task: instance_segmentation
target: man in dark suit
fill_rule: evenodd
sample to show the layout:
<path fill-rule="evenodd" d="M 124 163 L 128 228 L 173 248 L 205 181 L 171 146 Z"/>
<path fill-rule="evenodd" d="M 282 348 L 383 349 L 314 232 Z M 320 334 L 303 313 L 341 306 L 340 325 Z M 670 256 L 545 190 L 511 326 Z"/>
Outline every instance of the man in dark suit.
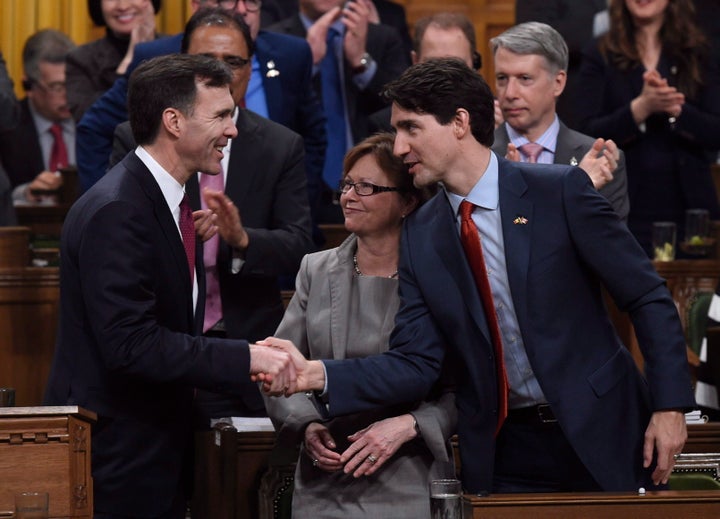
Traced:
<path fill-rule="evenodd" d="M 240 210 L 236 235 L 219 243 L 217 257 L 208 258 L 205 265 L 208 278 L 214 276 L 220 291 L 207 284 L 207 305 L 218 304 L 220 311 L 212 313 L 207 311 L 203 332 L 210 336 L 260 340 L 274 333 L 285 311 L 276 277 L 295 273 L 303 256 L 311 251 L 310 214 L 305 185 L 302 139 L 297 134 L 242 107 L 250 73 L 249 62 L 233 70 L 232 95 L 238 109 L 236 117 L 237 136 L 230 141 L 223 160 L 224 192 Z M 234 62 L 235 58 L 248 59 L 252 54 L 252 41 L 249 30 L 239 15 L 215 9 L 197 11 L 187 24 L 181 52 L 205 55 Z M 235 416 L 266 416 L 264 404 L 256 385 L 248 381 L 239 398 L 198 392 L 198 399 L 208 418 Z M 117 126 L 111 166 L 136 147 L 128 122 Z M 201 210 L 201 200 L 198 179 L 202 174 L 191 176 L 186 187 L 193 209 Z"/>
<path fill-rule="evenodd" d="M 516 0 L 516 24 L 533 21 L 541 22 L 549 24 L 561 34 L 567 43 L 569 50 L 569 61 L 567 71 L 567 80 L 566 95 L 561 98 L 558 104 L 558 112 L 571 128 L 576 129 L 579 125 L 579 121 L 574 112 L 574 104 L 582 93 L 582 86 L 579 80 L 579 69 L 583 48 L 596 37 L 607 31 L 609 26 L 609 21 L 607 12 L 608 0 Z"/>
<path fill-rule="evenodd" d="M 8 74 L 4 58 L 0 51 L 0 130 L 14 127 L 17 123 L 19 116 L 20 108 L 13 89 L 13 83 Z M 0 226 L 16 225 L 16 219 L 12 197 L 12 187 L 9 179 L 0 161 Z"/>
<path fill-rule="evenodd" d="M 204 313 L 204 273 L 200 241 L 196 238 L 184 183 L 200 169 L 214 176 L 221 172 L 222 149 L 237 133 L 231 117 L 235 106 L 228 87 L 232 79 L 230 69 L 216 60 L 201 56 L 171 55 L 141 65 L 131 80 L 128 101 L 131 125 L 138 147 L 72 206 L 64 224 L 61 248 L 61 290 L 60 321 L 56 349 L 45 398 L 47 405 L 80 405 L 98 414 L 92 433 L 92 468 L 95 514 L 98 519 L 129 517 L 184 519 L 192 466 L 193 437 L 191 429 L 194 388 L 236 392 L 249 375 L 269 369 L 277 390 L 293 384 L 294 376 L 288 357 L 268 357 L 268 349 L 242 341 L 194 336 L 201 331 Z"/>
<path fill-rule="evenodd" d="M 532 165 L 508 161 L 490 151 L 494 133 L 493 94 L 482 78 L 457 59 L 441 59 L 415 65 L 385 89 L 393 105 L 392 125 L 397 129 L 394 152 L 404 158 L 417 187 L 442 182 L 443 189 L 408 218 L 403 231 L 399 269 L 401 302 L 389 353 L 363 359 L 306 362 L 294 351 L 299 390 L 319 390 L 332 416 L 411 400 L 425 394 L 436 379 L 445 356 L 458 361 L 455 376 L 463 486 L 470 492 L 630 490 L 666 482 L 687 435 L 683 410 L 694 406 L 681 324 L 671 295 L 641 248 L 582 170 L 574 166 Z M 605 287 L 619 308 L 630 314 L 645 360 L 645 379 L 616 334 L 605 307 L 601 287 Z M 367 468 L 383 455 L 358 444 L 347 456 L 365 456 Z"/>
<path fill-rule="evenodd" d="M 370 11 L 368 7 L 370 0 L 358 0 L 346 3 L 341 9 L 342 1 L 324 2 L 317 0 L 301 0 L 299 13 L 270 27 L 270 30 L 305 38 L 310 46 L 316 73 L 313 79 L 317 94 L 321 98 L 325 108 L 328 142 L 320 198 L 316 203 L 319 223 L 343 222 L 343 218 L 335 196 L 341 175 L 343 157 L 350 148 L 369 134 L 369 116 L 385 105 L 379 96 L 382 85 L 399 76 L 409 63 L 409 58 L 396 31 L 389 27 L 369 22 Z M 333 81 L 328 76 L 335 76 Z"/>
<path fill-rule="evenodd" d="M 256 53 L 252 64 L 251 89 L 255 93 L 259 88 L 260 102 L 248 97 L 248 108 L 289 128 L 302 136 L 304 140 L 308 196 L 311 200 L 316 198 L 320 185 L 326 145 L 325 122 L 322 107 L 312 88 L 310 80 L 312 65 L 310 52 L 306 44 L 299 39 L 259 30 L 259 0 L 237 0 L 231 10 L 241 15 L 249 26 L 256 45 Z M 110 90 L 103 95 L 84 115 L 78 126 L 78 143 L 77 150 L 78 174 L 82 189 L 86 190 L 105 173 L 112 150 L 113 133 L 116 126 L 127 119 L 126 101 L 127 91 L 127 79 L 136 66 L 144 60 L 152 57 L 180 51 L 182 34 L 164 38 L 138 45 L 135 50 L 132 64 L 128 68 L 125 76 L 118 79 Z M 203 7 L 218 7 L 218 0 L 192 0 L 191 7 L 194 12 Z"/>
<path fill-rule="evenodd" d="M 65 34 L 55 30 L 46 29 L 37 32 L 27 39 L 23 49 L 23 87 L 27 95 L 20 103 L 19 119 L 15 125 L 0 132 L 0 160 L 4 166 L 13 188 L 13 198 L 25 202 L 39 202 L 48 193 L 57 191 L 63 184 L 59 169 L 74 164 L 75 126 L 68 107 L 65 86 L 65 57 L 76 46 Z"/>
<path fill-rule="evenodd" d="M 568 49 L 561 35 L 549 25 L 537 22 L 528 22 L 514 26 L 491 40 L 495 63 L 496 87 L 495 91 L 505 122 L 496 129 L 492 150 L 513 160 L 529 161 L 528 155 L 516 150 L 528 143 L 539 143 L 542 147 L 542 151 L 535 161 L 541 163 L 549 163 L 578 165 L 588 173 L 594 185 L 608 200 L 622 220 L 626 222 L 629 211 L 626 170 L 624 156 L 612 140 L 595 139 L 570 129 L 558 117 L 555 110 L 558 99 L 564 91 L 567 77 Z"/>

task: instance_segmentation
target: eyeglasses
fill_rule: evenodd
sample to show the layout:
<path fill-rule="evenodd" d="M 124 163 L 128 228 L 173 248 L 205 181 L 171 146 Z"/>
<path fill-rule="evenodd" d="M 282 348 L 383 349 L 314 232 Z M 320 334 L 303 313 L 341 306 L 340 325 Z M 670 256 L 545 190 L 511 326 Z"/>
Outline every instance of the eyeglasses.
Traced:
<path fill-rule="evenodd" d="M 348 193 L 351 188 L 354 188 L 357 195 L 362 196 L 369 196 L 384 192 L 395 192 L 393 191 L 401 192 L 405 191 L 405 189 L 398 187 L 379 186 L 368 182 L 358 182 L 354 183 L 347 180 L 342 180 L 340 183 L 340 190 L 342 194 Z"/>
<path fill-rule="evenodd" d="M 60 94 L 66 92 L 66 82 L 53 82 L 48 84 L 42 83 L 44 82 L 38 80 L 34 80 L 31 84 L 36 85 L 43 90 L 55 94 Z"/>
<path fill-rule="evenodd" d="M 245 7 L 248 12 L 256 12 L 261 8 L 262 0 L 206 0 L 203 4 L 204 6 L 213 7 L 219 7 L 223 9 L 228 10 L 235 9 L 239 1 L 243 1 Z"/>
<path fill-rule="evenodd" d="M 243 58 L 239 56 L 227 56 L 223 58 L 223 62 L 228 65 L 231 69 L 236 70 L 244 67 L 250 63 L 250 59 Z"/>

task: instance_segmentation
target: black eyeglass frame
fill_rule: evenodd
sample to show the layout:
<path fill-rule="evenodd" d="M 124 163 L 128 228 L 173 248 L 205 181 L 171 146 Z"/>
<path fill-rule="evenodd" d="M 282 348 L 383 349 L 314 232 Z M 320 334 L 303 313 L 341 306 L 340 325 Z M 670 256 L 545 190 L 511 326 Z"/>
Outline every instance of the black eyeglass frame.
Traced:
<path fill-rule="evenodd" d="M 342 194 L 349 192 L 350 188 L 354 188 L 357 195 L 360 196 L 372 196 L 379 193 L 386 192 L 404 192 L 406 189 L 399 187 L 380 186 L 369 182 L 352 182 L 344 179 L 340 181 L 339 188 L 339 192 Z M 369 187 L 370 191 L 366 192 Z M 360 191 L 366 191 L 364 193 Z"/>
<path fill-rule="evenodd" d="M 262 4 L 262 0 L 254 0 L 251 5 L 247 0 L 216 0 L 216 5 L 224 9 L 235 9 L 240 1 L 244 2 L 245 7 L 248 12 L 256 12 L 260 10 Z"/>

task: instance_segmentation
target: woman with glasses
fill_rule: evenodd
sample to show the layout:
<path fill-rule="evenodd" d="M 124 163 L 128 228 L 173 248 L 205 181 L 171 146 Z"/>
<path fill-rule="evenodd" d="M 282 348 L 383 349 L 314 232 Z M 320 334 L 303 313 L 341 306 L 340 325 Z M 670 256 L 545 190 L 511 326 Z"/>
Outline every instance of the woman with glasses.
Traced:
<path fill-rule="evenodd" d="M 292 341 L 308 359 L 362 357 L 386 351 L 399 303 L 397 280 L 400 236 L 403 220 L 426 197 L 413 186 L 412 179 L 401 159 L 393 155 L 393 135 L 380 133 L 365 140 L 350 150 L 344 160 L 340 202 L 347 230 L 352 233 L 339 247 L 308 255 L 303 259 L 296 283 L 296 291 L 275 336 Z M 294 481 L 293 517 L 368 517 L 419 518 L 430 517 L 429 483 L 431 479 L 455 476 L 448 441 L 455 428 L 454 395 L 440 388 L 431 400 L 408 406 L 356 414 L 326 421 L 310 399 L 303 395 L 266 399 L 267 410 L 278 430 L 278 448 L 301 446 Z M 339 462 L 342 452 L 369 446 L 372 455 L 361 457 L 355 455 L 344 465 Z"/>
<path fill-rule="evenodd" d="M 87 0 L 88 13 L 96 26 L 107 28 L 105 36 L 99 39 L 78 47 L 67 56 L 66 67 L 67 98 L 73 117 L 77 122 L 96 99 L 112 86 L 116 78 L 123 75 L 132 61 L 134 46 L 139 43 L 156 39 L 155 16 L 161 6 L 161 0 Z"/>

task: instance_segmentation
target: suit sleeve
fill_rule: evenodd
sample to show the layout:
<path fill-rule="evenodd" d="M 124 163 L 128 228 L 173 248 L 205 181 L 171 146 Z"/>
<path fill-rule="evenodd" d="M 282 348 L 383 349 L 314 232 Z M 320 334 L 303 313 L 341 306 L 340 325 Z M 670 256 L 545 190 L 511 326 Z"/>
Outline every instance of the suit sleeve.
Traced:
<path fill-rule="evenodd" d="M 20 106 L 14 93 L 12 80 L 10 79 L 2 53 L 0 53 L 0 129 L 9 129 L 16 125 L 20 116 Z"/>
<path fill-rule="evenodd" d="M 78 175 L 82 191 L 86 191 L 100 179 L 107 171 L 113 144 L 113 135 L 116 126 L 128 119 L 126 103 L 127 99 L 127 77 L 120 77 L 115 82 L 112 88 L 100 97 L 85 113 L 77 127 L 76 152 Z"/>
<path fill-rule="evenodd" d="M 154 382 L 176 382 L 220 392 L 232 392 L 248 379 L 250 358 L 246 342 L 196 337 L 174 331 L 162 325 L 158 313 L 159 290 L 168 290 L 167 286 L 157 280 L 153 268 L 148 268 L 158 257 L 153 251 L 163 239 L 158 230 L 147 222 L 155 216 L 130 202 L 110 202 L 101 207 L 92 215 L 88 215 L 84 229 L 74 231 L 78 237 L 77 256 L 77 269 L 81 276 L 81 293 L 100 359 L 109 371 Z"/>
<path fill-rule="evenodd" d="M 276 184 L 273 198 L 272 225 L 268 228 L 248 228 L 249 243 L 241 275 L 253 275 L 260 273 L 264 276 L 276 276 L 294 272 L 303 256 L 312 249 L 309 205 L 307 195 L 304 165 L 304 153 L 302 139 L 293 133 L 286 141 L 278 143 L 277 151 L 284 150 L 281 167 L 281 172 Z"/>
<path fill-rule="evenodd" d="M 445 355 L 445 344 L 425 302 L 420 288 L 415 281 L 408 237 L 408 225 L 405 224 L 401 244 L 401 256 L 399 265 L 401 302 L 390 341 L 390 350 L 382 354 L 358 359 L 334 360 L 324 361 L 326 367 L 330 415 L 335 416 L 424 399 L 439 376 Z"/>
<path fill-rule="evenodd" d="M 650 389 L 655 410 L 673 408 L 688 408 L 694 406 L 685 350 L 685 341 L 676 307 L 663 279 L 658 276 L 647 256 L 627 229 L 617 218 L 604 198 L 598 195 L 586 175 L 579 175 L 577 169 L 571 169 L 564 178 L 563 196 L 566 219 L 575 247 L 585 263 L 598 275 L 620 310 L 629 312 L 645 361 L 645 373 Z"/>

